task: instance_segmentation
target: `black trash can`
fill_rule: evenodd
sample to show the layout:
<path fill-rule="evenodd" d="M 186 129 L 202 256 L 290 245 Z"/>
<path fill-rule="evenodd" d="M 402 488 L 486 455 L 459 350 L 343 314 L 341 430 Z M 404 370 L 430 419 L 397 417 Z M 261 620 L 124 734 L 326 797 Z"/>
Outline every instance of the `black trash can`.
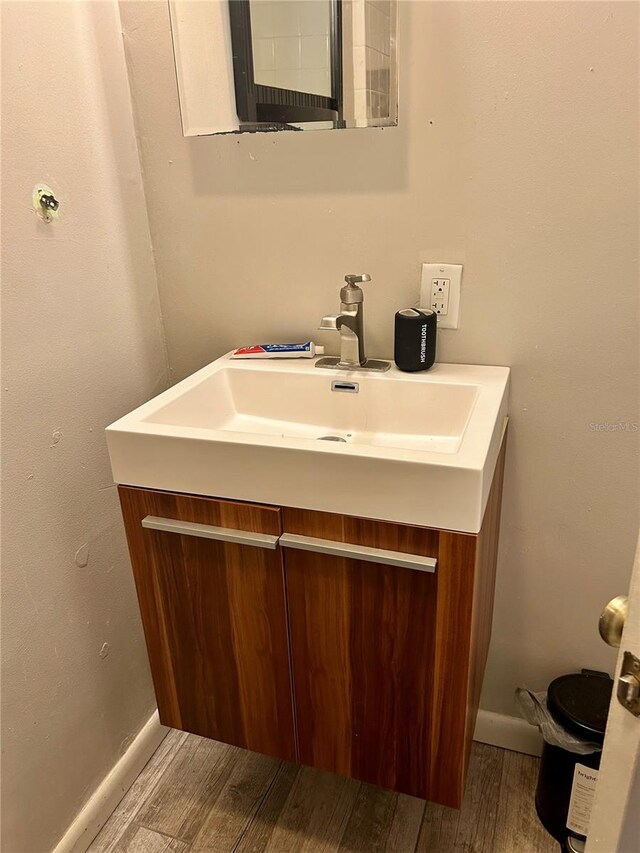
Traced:
<path fill-rule="evenodd" d="M 569 837 L 585 841 L 601 756 L 601 750 L 580 755 L 545 742 L 542 755 L 535 799 L 537 814 L 544 827 L 560 844 L 563 850 L 572 849 L 566 845 Z M 556 721 L 569 732 L 585 740 L 599 745 L 603 742 L 613 682 L 607 673 L 583 669 L 580 673 L 568 674 L 555 679 L 549 686 L 547 696 L 547 707 Z"/>

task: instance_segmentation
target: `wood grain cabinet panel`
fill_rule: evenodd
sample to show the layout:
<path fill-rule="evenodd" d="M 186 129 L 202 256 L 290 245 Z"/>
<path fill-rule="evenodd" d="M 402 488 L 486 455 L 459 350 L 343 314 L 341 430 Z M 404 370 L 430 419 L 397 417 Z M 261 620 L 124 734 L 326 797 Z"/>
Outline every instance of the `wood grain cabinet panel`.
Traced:
<path fill-rule="evenodd" d="M 423 797 L 427 795 L 425 767 L 429 757 L 432 709 L 436 575 L 414 570 L 287 549 L 286 567 L 300 762 L 347 776 Z M 328 530 L 324 538 L 332 538 Z"/>
<path fill-rule="evenodd" d="M 280 535 L 280 511 L 274 508 L 122 487 L 119 491 L 161 722 L 167 725 L 290 761 L 296 759 L 283 572 L 280 549 L 273 550 L 142 528 L 142 521 L 147 515 L 259 533 Z"/>

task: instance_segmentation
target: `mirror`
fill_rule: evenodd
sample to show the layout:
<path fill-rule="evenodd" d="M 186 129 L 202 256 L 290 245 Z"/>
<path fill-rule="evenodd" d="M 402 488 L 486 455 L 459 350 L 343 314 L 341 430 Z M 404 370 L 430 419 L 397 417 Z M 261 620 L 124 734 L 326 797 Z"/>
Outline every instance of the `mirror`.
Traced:
<path fill-rule="evenodd" d="M 397 125 L 397 0 L 201 0 L 197 3 L 169 0 L 184 134 L 188 136 L 231 132 L 292 131 Z"/>

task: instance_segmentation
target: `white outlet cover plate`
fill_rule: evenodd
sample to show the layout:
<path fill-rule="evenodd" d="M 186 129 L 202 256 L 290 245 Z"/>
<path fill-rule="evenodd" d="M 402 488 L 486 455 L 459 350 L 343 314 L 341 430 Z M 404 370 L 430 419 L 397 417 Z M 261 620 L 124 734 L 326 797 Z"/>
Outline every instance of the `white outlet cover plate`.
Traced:
<path fill-rule="evenodd" d="M 445 329 L 457 329 L 459 325 L 460 295 L 463 266 L 458 264 L 422 263 L 422 271 L 420 301 L 420 308 L 432 309 L 432 280 L 437 279 L 446 279 L 450 280 L 449 293 L 449 305 L 447 315 L 437 315 L 438 328 Z"/>

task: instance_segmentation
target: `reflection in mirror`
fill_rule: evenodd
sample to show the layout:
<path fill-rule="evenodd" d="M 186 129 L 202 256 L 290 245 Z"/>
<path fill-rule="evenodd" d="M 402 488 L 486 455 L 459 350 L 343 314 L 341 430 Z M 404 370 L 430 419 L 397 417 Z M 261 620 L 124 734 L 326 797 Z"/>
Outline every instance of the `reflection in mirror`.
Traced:
<path fill-rule="evenodd" d="M 396 0 L 245 0 L 229 0 L 238 110 L 239 117 L 246 122 L 279 122 L 288 129 L 319 129 L 396 124 Z M 241 3 L 245 3 L 244 21 L 239 24 Z M 253 80 L 253 92 L 247 95 L 247 82 Z M 251 107 L 252 97 L 256 104 L 255 113 Z M 246 47 L 251 56 L 243 55 Z"/>
<path fill-rule="evenodd" d="M 342 4 L 336 0 L 229 0 L 229 6 L 237 116 L 241 121 L 250 124 L 269 122 L 274 124 L 274 129 L 303 129 L 307 123 L 324 123 L 330 127 L 342 125 Z"/>
<path fill-rule="evenodd" d="M 397 0 L 344 0 L 341 4 L 343 11 L 343 86 L 345 127 L 391 126 L 397 124 Z"/>
<path fill-rule="evenodd" d="M 255 82 L 261 85 L 306 92 L 327 97 L 332 97 L 332 60 L 331 37 L 334 24 L 334 12 L 332 0 L 305 0 L 299 3 L 288 0 L 250 0 L 251 30 Z"/>

